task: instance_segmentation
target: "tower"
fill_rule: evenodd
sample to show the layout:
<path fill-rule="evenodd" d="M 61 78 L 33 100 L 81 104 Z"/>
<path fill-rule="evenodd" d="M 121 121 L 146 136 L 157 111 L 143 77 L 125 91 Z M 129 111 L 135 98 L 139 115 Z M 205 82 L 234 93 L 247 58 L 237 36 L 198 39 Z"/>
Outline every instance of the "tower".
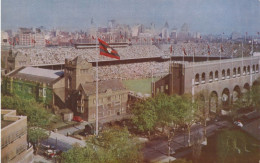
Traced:
<path fill-rule="evenodd" d="M 78 56 L 72 60 L 68 59 L 65 59 L 64 75 L 65 81 L 65 94 L 66 104 L 68 108 L 73 109 L 73 106 L 77 106 L 72 103 L 76 101 L 77 100 L 73 100 L 75 93 L 77 93 L 77 90 L 80 84 L 80 83 L 93 82 L 93 75 L 92 64 L 88 62 L 80 56 Z"/>

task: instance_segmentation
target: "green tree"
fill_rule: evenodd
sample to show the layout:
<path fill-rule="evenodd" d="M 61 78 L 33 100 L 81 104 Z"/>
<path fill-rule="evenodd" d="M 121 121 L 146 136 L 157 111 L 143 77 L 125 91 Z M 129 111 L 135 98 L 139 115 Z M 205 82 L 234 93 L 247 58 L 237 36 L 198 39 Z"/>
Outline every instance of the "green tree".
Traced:
<path fill-rule="evenodd" d="M 47 138 L 49 136 L 43 128 L 47 128 L 50 122 L 50 118 L 52 118 L 52 114 L 48 111 L 42 105 L 38 103 L 34 100 L 29 100 L 20 98 L 16 96 L 2 96 L 1 101 L 1 107 L 4 109 L 14 109 L 16 110 L 18 115 L 23 115 L 27 116 L 28 130 L 28 140 L 33 146 L 35 150 L 35 152 L 37 152 L 39 144 L 40 141 Z"/>
<path fill-rule="evenodd" d="M 94 163 L 123 163 L 142 162 L 142 156 L 140 150 L 140 146 L 138 142 L 131 136 L 126 128 L 122 129 L 118 128 L 112 128 L 101 132 L 99 136 L 94 136 L 87 141 L 87 147 L 82 147 L 76 146 L 71 149 L 67 152 L 63 153 L 61 158 L 62 162 L 69 163 L 93 162 Z"/>
<path fill-rule="evenodd" d="M 188 135 L 188 144 L 190 147 L 191 143 L 190 141 L 191 139 L 191 127 L 194 123 L 196 118 L 196 111 L 197 107 L 195 103 L 193 102 L 192 101 L 192 96 L 188 94 L 186 94 L 182 96 L 180 100 L 178 100 L 177 107 L 179 108 L 178 111 L 178 116 L 179 124 L 182 124 L 186 126 L 187 127 Z"/>
<path fill-rule="evenodd" d="M 150 132 L 154 130 L 155 128 L 156 123 L 157 119 L 156 110 L 155 111 L 154 100 L 151 98 L 145 101 L 141 101 L 136 103 L 133 108 L 133 112 L 134 116 L 132 120 L 134 125 L 137 126 L 137 129 L 142 132 L 147 132 L 150 138 Z"/>

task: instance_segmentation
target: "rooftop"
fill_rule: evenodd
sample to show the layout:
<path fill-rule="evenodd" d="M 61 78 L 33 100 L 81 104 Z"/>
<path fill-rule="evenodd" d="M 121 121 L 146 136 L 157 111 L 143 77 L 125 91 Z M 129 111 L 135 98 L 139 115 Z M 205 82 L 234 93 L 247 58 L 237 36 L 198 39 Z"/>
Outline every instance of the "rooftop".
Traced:
<path fill-rule="evenodd" d="M 126 89 L 123 84 L 122 81 L 114 79 L 114 80 L 99 81 L 98 84 L 98 89 L 99 93 L 104 93 L 109 89 L 113 90 L 111 91 L 125 90 L 126 90 Z M 94 83 L 89 83 L 81 84 L 86 94 L 87 95 L 91 95 L 96 93 L 96 82 L 92 82 Z"/>

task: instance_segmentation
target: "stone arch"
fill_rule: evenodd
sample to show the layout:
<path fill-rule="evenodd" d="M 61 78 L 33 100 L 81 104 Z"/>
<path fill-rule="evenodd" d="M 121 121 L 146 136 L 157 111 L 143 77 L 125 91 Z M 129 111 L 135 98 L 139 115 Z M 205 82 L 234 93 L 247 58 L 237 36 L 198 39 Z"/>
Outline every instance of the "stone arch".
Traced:
<path fill-rule="evenodd" d="M 209 111 L 212 112 L 217 113 L 218 103 L 218 95 L 216 91 L 212 91 L 210 94 L 209 99 Z"/>
<path fill-rule="evenodd" d="M 253 83 L 253 87 L 254 86 L 260 85 L 260 81 L 259 80 L 255 80 Z"/>
<path fill-rule="evenodd" d="M 241 91 L 239 86 L 237 85 L 236 85 L 233 90 L 232 96 L 232 100 L 233 102 L 238 100 L 241 95 Z"/>
<path fill-rule="evenodd" d="M 222 91 L 221 100 L 223 108 L 227 108 L 229 106 L 230 102 L 230 92 L 228 88 L 226 88 Z"/>
<path fill-rule="evenodd" d="M 250 85 L 247 83 L 245 83 L 242 90 L 242 93 L 245 93 L 249 91 L 250 89 Z"/>

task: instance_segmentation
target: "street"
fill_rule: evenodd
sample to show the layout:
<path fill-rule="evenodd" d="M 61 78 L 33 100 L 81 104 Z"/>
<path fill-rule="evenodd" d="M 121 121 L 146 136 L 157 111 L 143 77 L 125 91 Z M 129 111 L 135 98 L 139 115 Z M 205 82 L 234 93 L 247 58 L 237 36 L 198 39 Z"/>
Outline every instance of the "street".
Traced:
<path fill-rule="evenodd" d="M 152 140 L 148 142 L 145 146 L 142 151 L 143 152 L 144 160 L 150 162 L 155 162 L 160 161 L 164 158 L 167 157 L 168 151 L 168 141 L 164 139 L 165 140 L 159 139 L 161 140 Z M 187 131 L 184 135 L 184 133 L 178 133 L 174 136 L 172 141 L 171 142 L 171 150 L 172 148 L 171 154 L 174 154 L 174 151 L 181 148 L 186 147 L 188 146 L 187 137 L 188 139 L 187 133 Z M 231 126 L 231 124 L 229 122 L 225 121 L 218 121 L 220 122 L 215 122 L 211 124 L 210 124 L 206 127 L 207 131 L 207 137 L 213 135 L 216 130 L 221 128 Z M 200 125 L 196 125 L 198 124 L 194 125 L 193 125 L 191 129 L 191 142 L 194 135 L 199 135 L 197 134 L 203 133 L 203 127 Z"/>

